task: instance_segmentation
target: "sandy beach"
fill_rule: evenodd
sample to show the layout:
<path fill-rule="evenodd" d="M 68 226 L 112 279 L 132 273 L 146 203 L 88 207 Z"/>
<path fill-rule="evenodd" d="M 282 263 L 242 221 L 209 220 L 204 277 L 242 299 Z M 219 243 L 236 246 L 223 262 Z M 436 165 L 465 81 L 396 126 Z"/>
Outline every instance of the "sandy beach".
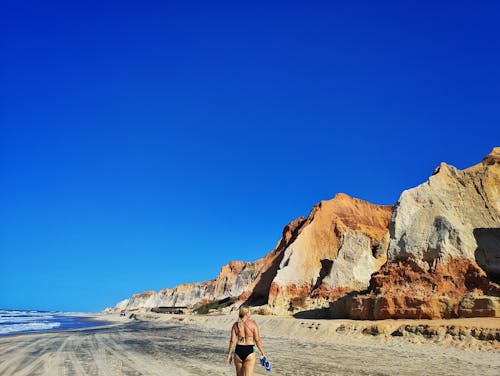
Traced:
<path fill-rule="evenodd" d="M 480 327 L 492 334 L 500 328 L 500 319 L 474 319 L 439 322 L 371 322 L 355 322 L 348 320 L 306 320 L 261 316 L 253 316 L 261 328 L 263 342 L 273 367 L 272 374 L 283 375 L 500 375 L 500 351 L 498 340 L 479 340 L 466 335 L 468 329 Z M 225 363 L 229 332 L 234 316 L 188 316 L 143 314 L 136 320 L 111 317 L 117 322 L 106 327 L 64 332 L 20 335 L 0 337 L 0 375 L 30 375 L 234 375 L 234 368 Z M 428 329 L 450 327 L 462 329 L 462 339 L 448 334 L 433 339 L 421 334 L 412 334 L 412 329 L 400 336 L 387 334 L 402 325 L 417 327 L 427 325 Z M 265 370 L 257 364 L 255 375 L 265 375 Z"/>

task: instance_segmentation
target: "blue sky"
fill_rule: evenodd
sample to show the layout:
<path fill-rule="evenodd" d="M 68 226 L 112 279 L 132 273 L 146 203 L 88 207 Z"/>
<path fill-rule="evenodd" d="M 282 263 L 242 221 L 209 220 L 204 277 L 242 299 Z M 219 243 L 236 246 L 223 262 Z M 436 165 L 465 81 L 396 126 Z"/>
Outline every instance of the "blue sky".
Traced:
<path fill-rule="evenodd" d="M 0 19 L 0 257 L 0 307 L 92 311 L 103 309 L 134 293 L 214 278 L 222 265 L 233 259 L 255 261 L 274 247 L 286 222 L 308 213 L 313 204 L 342 192 L 379 204 L 394 204 L 403 190 L 423 183 L 442 160 L 462 169 L 478 162 L 500 141 L 499 5 L 497 1 L 370 2 L 164 2 L 95 2 L 3 1 Z"/>

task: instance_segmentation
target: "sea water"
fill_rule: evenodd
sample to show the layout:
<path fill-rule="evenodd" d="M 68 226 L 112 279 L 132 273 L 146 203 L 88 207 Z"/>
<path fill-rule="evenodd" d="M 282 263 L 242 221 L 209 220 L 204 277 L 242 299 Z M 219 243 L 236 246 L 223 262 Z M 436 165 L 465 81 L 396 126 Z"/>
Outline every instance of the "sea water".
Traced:
<path fill-rule="evenodd" d="M 21 333 L 54 331 L 75 329 L 99 326 L 106 324 L 105 322 L 91 321 L 88 316 L 83 315 L 52 311 L 22 310 L 0 310 L 0 335 L 17 334 Z"/>

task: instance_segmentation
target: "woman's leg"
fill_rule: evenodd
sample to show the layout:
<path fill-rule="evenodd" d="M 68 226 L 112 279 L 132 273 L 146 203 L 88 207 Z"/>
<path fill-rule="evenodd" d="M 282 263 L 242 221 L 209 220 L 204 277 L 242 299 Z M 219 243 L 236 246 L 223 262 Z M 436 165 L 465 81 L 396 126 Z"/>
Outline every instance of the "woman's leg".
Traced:
<path fill-rule="evenodd" d="M 243 362 L 241 360 L 237 355 L 234 355 L 234 362 L 236 370 L 236 375 L 239 376 L 244 376 Z"/>
<path fill-rule="evenodd" d="M 254 369 L 256 361 L 256 356 L 255 352 L 247 356 L 243 364 L 244 376 L 253 376 L 254 374 Z"/>

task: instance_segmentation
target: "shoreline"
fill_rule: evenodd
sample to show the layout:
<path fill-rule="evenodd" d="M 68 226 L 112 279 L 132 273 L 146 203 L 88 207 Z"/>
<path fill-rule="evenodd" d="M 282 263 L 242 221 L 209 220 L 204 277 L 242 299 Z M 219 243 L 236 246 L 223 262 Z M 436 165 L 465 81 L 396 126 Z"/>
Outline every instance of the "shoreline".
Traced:
<path fill-rule="evenodd" d="M 500 318 L 464 318 L 432 320 L 428 319 L 396 319 L 374 320 L 330 319 L 302 319 L 289 316 L 263 315 L 252 314 L 252 318 L 258 323 L 260 328 L 276 338 L 299 338 L 306 340 L 325 342 L 331 342 L 346 336 L 352 339 L 373 339 L 381 341 L 394 341 L 401 340 L 413 343 L 473 349 L 475 350 L 500 352 Z M 195 314 L 169 314 L 149 312 L 137 310 L 133 312 L 134 318 L 120 316 L 116 313 L 105 313 L 83 314 L 72 313 L 67 316 L 84 317 L 86 322 L 94 322 L 98 325 L 79 328 L 58 329 L 34 332 L 24 332 L 0 335 L 0 338 L 19 336 L 58 333 L 92 331 L 130 324 L 136 321 L 171 323 L 196 326 L 201 328 L 223 330 L 230 327 L 237 319 L 237 313 L 215 313 L 203 315 Z"/>
<path fill-rule="evenodd" d="M 26 335 L 30 335 L 65 332 L 88 330 L 94 330 L 98 328 L 108 327 L 114 325 L 123 321 L 113 315 L 110 315 L 98 313 L 85 313 L 73 312 L 69 313 L 63 312 L 57 312 L 54 317 L 60 316 L 66 318 L 78 318 L 78 323 L 85 323 L 89 325 L 70 327 L 55 327 L 50 329 L 30 330 L 16 331 L 0 334 L 0 338 Z"/>

